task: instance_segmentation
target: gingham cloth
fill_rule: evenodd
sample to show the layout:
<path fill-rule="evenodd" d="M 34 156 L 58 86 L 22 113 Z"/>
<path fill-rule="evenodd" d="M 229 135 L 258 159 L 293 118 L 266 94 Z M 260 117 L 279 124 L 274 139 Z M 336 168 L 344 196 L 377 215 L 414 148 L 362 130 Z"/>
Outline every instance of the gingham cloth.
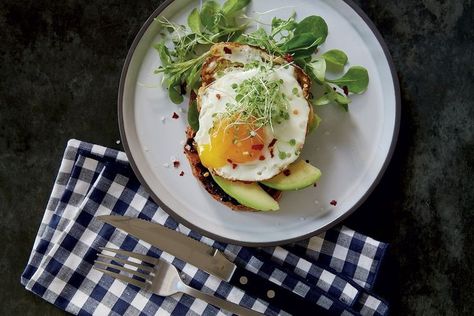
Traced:
<path fill-rule="evenodd" d="M 152 201 L 133 173 L 123 152 L 70 139 L 27 265 L 20 281 L 27 289 L 60 308 L 73 314 L 88 315 L 227 315 L 226 311 L 220 310 L 198 299 L 179 294 L 168 297 L 160 297 L 105 275 L 92 268 L 100 247 L 114 247 L 163 258 L 177 267 L 186 283 L 195 288 L 253 309 L 268 315 L 286 315 L 287 313 L 247 295 L 239 289 L 127 234 L 97 220 L 94 216 L 112 214 L 137 217 L 159 223 L 221 250 L 234 262 L 318 304 L 332 315 L 388 315 L 388 306 L 385 301 L 371 293 L 387 245 L 342 226 L 331 229 L 322 234 L 303 241 L 280 247 L 250 248 L 221 243 L 202 236 L 175 221 Z"/>

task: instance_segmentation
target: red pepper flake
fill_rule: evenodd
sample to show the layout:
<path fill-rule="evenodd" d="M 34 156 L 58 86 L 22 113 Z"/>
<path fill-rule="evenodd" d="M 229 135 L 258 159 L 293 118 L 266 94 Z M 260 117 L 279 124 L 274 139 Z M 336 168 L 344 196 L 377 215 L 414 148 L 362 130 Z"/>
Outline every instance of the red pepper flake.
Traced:
<path fill-rule="evenodd" d="M 223 48 L 223 49 L 226 54 L 232 54 L 232 50 L 230 48 L 226 47 Z"/>
<path fill-rule="evenodd" d="M 236 169 L 238 165 L 234 163 L 232 165 L 233 170 L 234 169 Z"/>
<path fill-rule="evenodd" d="M 271 142 L 269 143 L 268 148 L 270 148 L 274 146 L 277 140 L 278 139 L 273 138 Z"/>
<path fill-rule="evenodd" d="M 331 205 L 336 206 L 337 205 L 337 201 L 336 200 L 332 200 L 330 203 Z"/>
<path fill-rule="evenodd" d="M 347 86 L 343 86 L 342 88 L 345 95 L 348 96 L 349 92 L 348 87 Z"/>
<path fill-rule="evenodd" d="M 179 115 L 175 112 L 173 112 L 172 118 L 174 119 L 178 119 L 179 117 Z"/>
<path fill-rule="evenodd" d="M 274 147 L 270 148 L 270 153 L 272 159 L 274 157 L 273 148 Z"/>
<path fill-rule="evenodd" d="M 254 150 L 262 150 L 264 146 L 263 144 L 255 144 L 250 147 Z"/>
<path fill-rule="evenodd" d="M 285 169 L 283 172 L 283 173 L 285 176 L 289 176 L 291 173 L 292 172 L 288 169 Z"/>
<path fill-rule="evenodd" d="M 178 160 L 174 160 L 176 161 L 173 161 L 173 164 L 174 168 L 178 168 L 180 166 L 180 162 Z"/>
<path fill-rule="evenodd" d="M 180 176 L 184 176 L 184 171 L 181 171 L 179 175 Z"/>
<path fill-rule="evenodd" d="M 260 161 L 261 159 L 261 161 L 265 160 L 265 158 L 262 154 L 259 158 Z"/>
<path fill-rule="evenodd" d="M 217 99 L 220 100 L 221 99 L 221 95 L 220 94 L 216 94 Z"/>
<path fill-rule="evenodd" d="M 227 159 L 227 162 L 231 164 L 234 162 L 230 159 Z"/>
<path fill-rule="evenodd" d="M 288 62 L 292 62 L 294 60 L 293 56 L 287 53 L 288 54 L 286 54 L 282 57 Z"/>

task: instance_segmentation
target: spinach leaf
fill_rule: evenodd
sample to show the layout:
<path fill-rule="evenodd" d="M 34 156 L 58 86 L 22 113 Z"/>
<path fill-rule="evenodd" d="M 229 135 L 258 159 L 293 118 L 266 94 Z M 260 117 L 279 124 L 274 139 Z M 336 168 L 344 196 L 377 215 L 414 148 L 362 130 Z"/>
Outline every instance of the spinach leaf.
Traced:
<path fill-rule="evenodd" d="M 360 94 L 364 92 L 368 88 L 369 78 L 367 70 L 363 67 L 359 66 L 353 66 L 340 78 L 332 80 L 325 79 L 327 81 L 333 83 L 341 87 L 346 86 L 349 92 Z"/>
<path fill-rule="evenodd" d="M 212 33 L 218 33 L 218 26 L 217 28 L 218 20 L 218 13 L 220 9 L 220 5 L 214 0 L 204 1 L 200 14 L 200 19 L 203 26 L 206 30 Z"/>
<path fill-rule="evenodd" d="M 335 90 L 330 84 L 326 83 L 324 83 L 324 87 L 325 91 L 323 95 L 319 98 L 314 101 L 313 104 L 319 106 L 326 105 L 332 102 L 334 102 L 338 104 L 347 112 L 348 112 L 348 105 L 351 101 L 348 97 Z"/>
<path fill-rule="evenodd" d="M 240 43 L 251 45 L 263 48 L 264 49 L 271 53 L 275 53 L 275 49 L 271 48 L 276 45 L 275 44 L 274 42 L 262 27 L 259 28 L 253 32 L 248 34 L 243 34 L 236 40 Z"/>
<path fill-rule="evenodd" d="M 188 89 L 190 89 L 187 91 L 197 88 L 200 84 L 200 72 L 202 64 L 200 63 L 196 63 L 195 65 L 190 71 L 185 81 L 186 81 Z"/>
<path fill-rule="evenodd" d="M 187 20 L 189 28 L 191 29 L 191 31 L 197 34 L 201 34 L 201 19 L 199 14 L 199 10 L 196 8 L 194 9 L 193 9 L 189 15 Z"/>
<path fill-rule="evenodd" d="M 308 16 L 300 22 L 297 25 L 294 31 L 294 36 L 297 37 L 303 34 L 308 33 L 312 34 L 314 39 L 321 38 L 321 43 L 325 42 L 328 34 L 328 27 L 324 19 L 319 16 Z"/>
<path fill-rule="evenodd" d="M 323 95 L 319 98 L 314 101 L 313 104 L 317 106 L 327 105 L 328 104 L 333 101 L 334 97 L 335 96 L 331 93 L 328 93 Z"/>
<path fill-rule="evenodd" d="M 321 84 L 325 81 L 326 67 L 326 62 L 324 58 L 317 58 L 309 63 L 308 65 L 314 76 L 317 81 Z"/>
<path fill-rule="evenodd" d="M 171 64 L 172 62 L 169 50 L 168 49 L 165 45 L 164 41 L 160 41 L 160 42 L 154 45 L 154 47 L 157 51 L 158 53 L 163 66 L 165 66 Z"/>
<path fill-rule="evenodd" d="M 189 104 L 187 119 L 188 117 L 188 123 L 191 128 L 195 131 L 198 131 L 199 129 L 199 113 L 197 109 L 197 104 L 196 99 Z"/>
<path fill-rule="evenodd" d="M 279 34 L 283 37 L 288 37 L 281 34 L 284 31 L 294 31 L 297 25 L 297 23 L 294 18 L 293 14 L 291 17 L 286 20 L 279 18 L 275 17 L 272 19 L 271 26 L 271 36 L 273 37 L 278 34 Z M 289 35 L 291 34 L 286 34 Z"/>
<path fill-rule="evenodd" d="M 301 35 L 295 36 L 280 46 L 281 50 L 287 53 L 295 53 L 299 51 L 305 51 L 311 50 L 310 54 L 312 54 L 317 46 L 322 42 L 321 37 L 317 38 L 311 33 L 302 33 Z"/>
<path fill-rule="evenodd" d="M 347 55 L 342 51 L 340 50 L 334 49 L 328 51 L 323 54 L 322 55 L 322 56 L 326 61 L 328 68 L 335 71 L 341 71 L 347 63 L 348 59 Z"/>
<path fill-rule="evenodd" d="M 347 104 L 351 103 L 351 101 L 347 96 L 340 94 L 342 93 L 336 92 L 336 96 L 335 100 L 338 104 L 343 105 L 347 105 Z M 347 109 L 346 110 L 347 112 Z"/>
<path fill-rule="evenodd" d="M 231 17 L 247 6 L 250 2 L 250 0 L 227 0 L 223 5 L 222 10 L 225 15 L 229 17 Z"/>
<path fill-rule="evenodd" d="M 182 94 L 181 93 L 181 88 L 179 84 L 175 85 L 173 85 L 168 87 L 168 94 L 170 99 L 173 103 L 178 104 L 182 103 L 184 99 Z"/>

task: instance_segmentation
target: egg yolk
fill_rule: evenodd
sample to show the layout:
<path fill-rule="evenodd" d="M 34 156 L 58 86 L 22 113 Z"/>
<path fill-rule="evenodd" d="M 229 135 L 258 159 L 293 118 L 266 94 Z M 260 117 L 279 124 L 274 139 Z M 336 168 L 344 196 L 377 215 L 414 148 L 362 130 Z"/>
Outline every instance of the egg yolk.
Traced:
<path fill-rule="evenodd" d="M 215 124 L 210 131 L 210 143 L 199 146 L 199 154 L 202 164 L 208 168 L 220 168 L 227 164 L 231 164 L 235 168 L 240 163 L 244 163 L 257 160 L 262 156 L 262 151 L 265 145 L 265 135 L 263 127 L 256 129 L 253 123 L 238 124 L 232 124 L 231 119 L 225 119 Z"/>

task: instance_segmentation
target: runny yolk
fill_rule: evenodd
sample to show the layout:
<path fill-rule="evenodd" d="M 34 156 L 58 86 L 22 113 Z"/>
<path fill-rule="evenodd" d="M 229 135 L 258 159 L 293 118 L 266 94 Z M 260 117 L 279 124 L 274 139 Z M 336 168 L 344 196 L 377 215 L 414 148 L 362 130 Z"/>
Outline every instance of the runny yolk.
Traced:
<path fill-rule="evenodd" d="M 202 164 L 208 168 L 220 168 L 227 164 L 231 164 L 235 168 L 237 164 L 258 160 L 265 145 L 265 136 L 264 129 L 260 128 L 256 130 L 254 124 L 250 123 L 242 124 L 231 124 L 231 119 L 225 119 L 215 125 L 210 131 L 210 143 L 199 146 L 199 154 Z"/>

